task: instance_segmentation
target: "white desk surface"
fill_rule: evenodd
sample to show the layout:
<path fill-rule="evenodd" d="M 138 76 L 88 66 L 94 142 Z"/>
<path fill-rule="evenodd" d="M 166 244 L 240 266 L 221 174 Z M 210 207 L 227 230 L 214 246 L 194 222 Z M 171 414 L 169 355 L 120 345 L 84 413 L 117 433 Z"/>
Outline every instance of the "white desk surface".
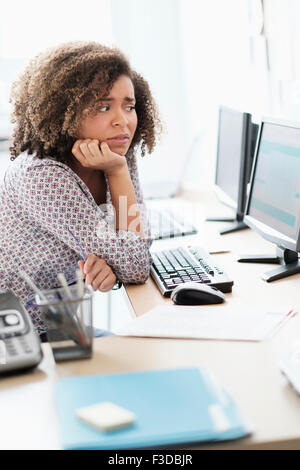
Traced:
<path fill-rule="evenodd" d="M 294 343 L 300 339 L 300 274 L 268 284 L 261 280 L 260 274 L 276 266 L 236 263 L 235 258 L 238 253 L 251 253 L 274 252 L 274 246 L 265 241 L 249 229 L 224 236 L 232 249 L 230 253 L 214 255 L 234 281 L 232 294 L 226 294 L 227 302 L 236 307 L 253 306 L 253 308 L 294 307 L 299 313 L 270 340 L 258 343 L 244 342 L 111 337 L 95 339 L 93 359 L 55 364 L 48 344 L 43 344 L 44 360 L 34 372 L 0 379 L 0 449 L 60 449 L 59 431 L 53 398 L 53 385 L 59 378 L 76 375 L 113 373 L 190 366 L 205 366 L 212 370 L 236 402 L 242 413 L 253 428 L 253 436 L 241 440 L 205 447 L 216 449 L 300 449 L 300 398 L 288 384 L 278 369 L 278 359 L 289 350 Z M 171 302 L 161 296 L 150 278 L 144 286 L 126 286 L 128 298 L 138 316 L 159 303 Z M 212 237 L 220 224 L 205 224 L 201 236 Z M 222 206 L 218 206 L 213 198 L 205 199 L 206 212 L 217 207 L 222 211 Z M 192 240 L 199 241 L 199 235 Z M 180 244 L 183 238 L 174 242 Z"/>

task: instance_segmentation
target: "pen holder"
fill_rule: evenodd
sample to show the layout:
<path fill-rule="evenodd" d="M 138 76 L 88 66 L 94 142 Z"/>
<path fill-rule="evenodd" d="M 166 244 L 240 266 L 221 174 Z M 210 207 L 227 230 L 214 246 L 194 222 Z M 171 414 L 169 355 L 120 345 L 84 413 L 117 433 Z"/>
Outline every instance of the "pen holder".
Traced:
<path fill-rule="evenodd" d="M 59 288 L 41 291 L 47 300 L 42 300 L 37 296 L 35 296 L 35 303 L 30 304 L 39 308 L 41 312 L 47 328 L 47 339 L 51 346 L 55 360 L 58 361 L 86 358 L 90 358 L 92 354 L 93 329 L 92 322 L 92 304 L 93 292 L 86 287 L 82 297 L 78 297 L 78 292 L 76 286 L 69 286 L 71 298 L 67 297 L 63 288 Z"/>

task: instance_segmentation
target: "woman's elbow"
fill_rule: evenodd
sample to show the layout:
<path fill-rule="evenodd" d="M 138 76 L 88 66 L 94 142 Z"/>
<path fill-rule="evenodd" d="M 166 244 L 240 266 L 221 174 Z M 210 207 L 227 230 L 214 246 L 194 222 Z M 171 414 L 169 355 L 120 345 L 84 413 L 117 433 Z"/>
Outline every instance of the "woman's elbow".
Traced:
<path fill-rule="evenodd" d="M 150 268 L 152 263 L 152 259 L 148 248 L 145 243 L 137 248 L 136 246 L 127 247 L 126 253 L 123 252 L 123 254 L 119 253 L 118 260 L 118 266 L 115 266 L 115 273 L 119 279 L 124 283 L 137 284 L 142 284 L 146 282 L 149 277 L 150 273 Z"/>
<path fill-rule="evenodd" d="M 143 266 L 139 268 L 133 270 L 131 269 L 123 273 L 120 273 L 120 275 L 119 279 L 123 281 L 124 283 L 133 284 L 144 284 L 147 280 L 149 278 L 150 272 L 150 265 L 148 266 Z"/>
<path fill-rule="evenodd" d="M 132 282 L 136 284 L 144 284 L 148 279 L 150 275 L 150 265 L 139 271 L 138 276 L 136 276 Z"/>
<path fill-rule="evenodd" d="M 123 266 L 119 273 L 119 279 L 125 283 L 136 284 L 144 284 L 149 277 L 150 273 L 150 269 L 152 261 L 149 251 L 146 256 L 142 256 L 138 259 L 137 257 L 130 257 L 127 261 L 126 266 Z"/>

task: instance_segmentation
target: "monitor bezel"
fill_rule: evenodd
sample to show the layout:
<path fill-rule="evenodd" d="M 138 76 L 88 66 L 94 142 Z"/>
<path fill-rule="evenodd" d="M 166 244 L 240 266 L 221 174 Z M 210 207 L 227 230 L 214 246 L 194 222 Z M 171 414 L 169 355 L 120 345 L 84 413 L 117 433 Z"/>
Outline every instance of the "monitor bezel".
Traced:
<path fill-rule="evenodd" d="M 249 174 L 251 169 L 251 135 L 252 117 L 250 113 L 244 112 L 224 106 L 219 106 L 219 112 L 217 150 L 217 155 L 215 169 L 215 177 L 214 190 L 219 200 L 224 204 L 236 210 L 237 217 L 242 217 L 244 214 L 247 197 L 247 186 L 249 178 Z M 221 188 L 218 182 L 218 169 L 220 146 L 220 125 L 222 112 L 228 112 L 242 115 L 241 116 L 243 121 L 242 124 L 242 134 L 240 154 L 239 165 L 238 196 L 236 201 Z"/>
<path fill-rule="evenodd" d="M 300 221 L 298 225 L 298 233 L 297 238 L 293 239 L 278 231 L 249 215 L 251 201 L 253 188 L 253 182 L 255 177 L 257 164 L 260 145 L 263 129 L 265 124 L 271 124 L 286 127 L 291 127 L 300 130 L 300 123 L 293 122 L 270 118 L 263 118 L 260 125 L 256 144 L 254 160 L 251 173 L 249 194 L 247 200 L 244 218 L 245 223 L 251 228 L 260 234 L 264 238 L 280 247 L 292 250 L 300 253 Z"/>

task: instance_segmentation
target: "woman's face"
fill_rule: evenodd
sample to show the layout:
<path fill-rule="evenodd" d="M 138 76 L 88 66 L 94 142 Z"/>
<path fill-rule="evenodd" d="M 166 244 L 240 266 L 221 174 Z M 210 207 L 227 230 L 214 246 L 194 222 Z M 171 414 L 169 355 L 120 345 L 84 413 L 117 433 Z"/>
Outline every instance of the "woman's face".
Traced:
<path fill-rule="evenodd" d="M 112 151 L 120 155 L 125 155 L 129 148 L 136 130 L 138 121 L 135 109 L 135 101 L 134 88 L 132 82 L 129 77 L 122 75 L 115 82 L 108 95 L 100 99 L 95 109 L 95 113 L 92 113 L 85 118 L 80 125 L 79 134 L 79 139 L 97 139 L 101 142 L 106 141 Z"/>

